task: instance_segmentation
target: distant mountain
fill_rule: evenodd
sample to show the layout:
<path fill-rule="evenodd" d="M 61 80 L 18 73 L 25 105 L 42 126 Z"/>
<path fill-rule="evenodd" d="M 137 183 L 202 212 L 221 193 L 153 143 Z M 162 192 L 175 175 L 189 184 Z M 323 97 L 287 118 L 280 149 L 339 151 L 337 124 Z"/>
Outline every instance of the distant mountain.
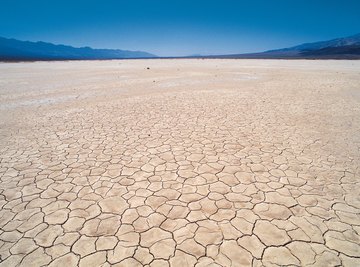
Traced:
<path fill-rule="evenodd" d="M 34 60 L 67 60 L 112 59 L 141 58 L 153 58 L 157 56 L 146 52 L 138 51 L 132 51 L 113 49 L 94 49 L 87 47 L 76 48 L 71 46 L 61 45 L 56 45 L 51 43 L 41 42 L 20 41 L 15 39 L 9 39 L 0 37 L 0 61 L 14 61 L 21 60 L 19 61 Z"/>
<path fill-rule="evenodd" d="M 331 59 L 360 59 L 360 55 L 359 51 L 360 45 L 360 33 L 352 36 L 324 41 L 311 43 L 307 43 L 296 46 L 293 47 L 267 51 L 258 53 L 240 54 L 227 55 L 213 56 L 209 57 L 222 58 L 240 58 L 249 59 L 253 58 L 264 59 Z"/>
<path fill-rule="evenodd" d="M 301 54 L 303 56 L 318 57 L 322 57 L 343 58 L 359 58 L 360 60 L 360 45 L 347 45 L 345 46 L 327 47 L 315 50 L 310 50 L 302 51 Z"/>

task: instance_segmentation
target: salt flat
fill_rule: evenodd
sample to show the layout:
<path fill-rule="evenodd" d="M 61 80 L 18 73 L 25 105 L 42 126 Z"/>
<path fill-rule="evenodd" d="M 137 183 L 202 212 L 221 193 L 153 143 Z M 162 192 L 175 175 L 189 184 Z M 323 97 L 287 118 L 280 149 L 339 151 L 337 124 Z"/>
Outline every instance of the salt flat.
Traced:
<path fill-rule="evenodd" d="M 147 60 L 5 63 L 0 65 L 0 266 L 229 266 L 360 266 L 360 61 L 213 60 L 175 59 L 171 60 Z"/>

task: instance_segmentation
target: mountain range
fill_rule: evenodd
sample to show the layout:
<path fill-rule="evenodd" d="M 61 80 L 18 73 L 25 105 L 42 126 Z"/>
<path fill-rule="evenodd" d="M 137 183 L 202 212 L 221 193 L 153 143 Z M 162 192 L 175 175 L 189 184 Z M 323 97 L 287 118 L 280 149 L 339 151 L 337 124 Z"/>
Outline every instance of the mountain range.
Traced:
<path fill-rule="evenodd" d="M 360 59 L 360 34 L 356 34 L 348 37 L 333 39 L 331 40 L 318 42 L 301 44 L 293 47 L 267 51 L 258 53 L 241 54 L 225 55 L 209 56 L 216 58 L 238 58 L 249 59 L 253 58 L 264 59 Z"/>
<path fill-rule="evenodd" d="M 115 49 L 95 49 L 88 47 L 77 48 L 65 45 L 56 45 L 51 43 L 41 42 L 20 41 L 15 39 L 11 39 L 0 37 L 0 61 L 23 61 L 46 60 L 84 60 L 107 59 L 151 58 L 157 58 L 157 56 L 143 51 L 131 51 Z M 196 55 L 190 56 L 185 58 L 222 58 L 257 59 L 360 59 L 360 33 L 352 36 L 324 41 L 311 43 L 307 43 L 287 48 L 273 50 L 257 53 L 222 55 L 210 55 L 206 56 Z"/>
<path fill-rule="evenodd" d="M 20 41 L 15 39 L 9 39 L 0 37 L 0 61 L 11 61 L 54 60 L 83 60 L 106 59 L 144 58 L 152 58 L 157 56 L 146 52 L 138 51 L 131 51 L 115 49 L 95 49 L 88 47 L 75 48 L 75 47 L 64 45 L 56 45 L 51 43 L 41 42 Z"/>

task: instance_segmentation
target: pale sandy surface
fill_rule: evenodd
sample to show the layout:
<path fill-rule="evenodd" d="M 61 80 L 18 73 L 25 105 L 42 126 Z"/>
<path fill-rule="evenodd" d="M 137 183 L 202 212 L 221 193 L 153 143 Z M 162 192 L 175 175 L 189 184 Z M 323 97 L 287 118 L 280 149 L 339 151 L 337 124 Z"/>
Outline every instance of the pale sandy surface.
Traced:
<path fill-rule="evenodd" d="M 360 266 L 360 61 L 195 60 L 138 60 L 132 61 L 47 62 L 35 63 L 0 64 L 0 266 L 142 266 L 267 266 L 280 265 L 303 266 Z"/>

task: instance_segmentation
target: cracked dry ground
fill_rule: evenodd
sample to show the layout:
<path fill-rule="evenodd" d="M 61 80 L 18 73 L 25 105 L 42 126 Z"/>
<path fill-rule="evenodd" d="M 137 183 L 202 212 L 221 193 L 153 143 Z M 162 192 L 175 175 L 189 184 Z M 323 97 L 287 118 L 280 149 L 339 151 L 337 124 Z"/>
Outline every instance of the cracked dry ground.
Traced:
<path fill-rule="evenodd" d="M 279 266 L 360 266 L 360 151 L 360 61 L 192 60 L 137 60 L 127 61 L 58 62 L 0 64 L 0 266 Z"/>

